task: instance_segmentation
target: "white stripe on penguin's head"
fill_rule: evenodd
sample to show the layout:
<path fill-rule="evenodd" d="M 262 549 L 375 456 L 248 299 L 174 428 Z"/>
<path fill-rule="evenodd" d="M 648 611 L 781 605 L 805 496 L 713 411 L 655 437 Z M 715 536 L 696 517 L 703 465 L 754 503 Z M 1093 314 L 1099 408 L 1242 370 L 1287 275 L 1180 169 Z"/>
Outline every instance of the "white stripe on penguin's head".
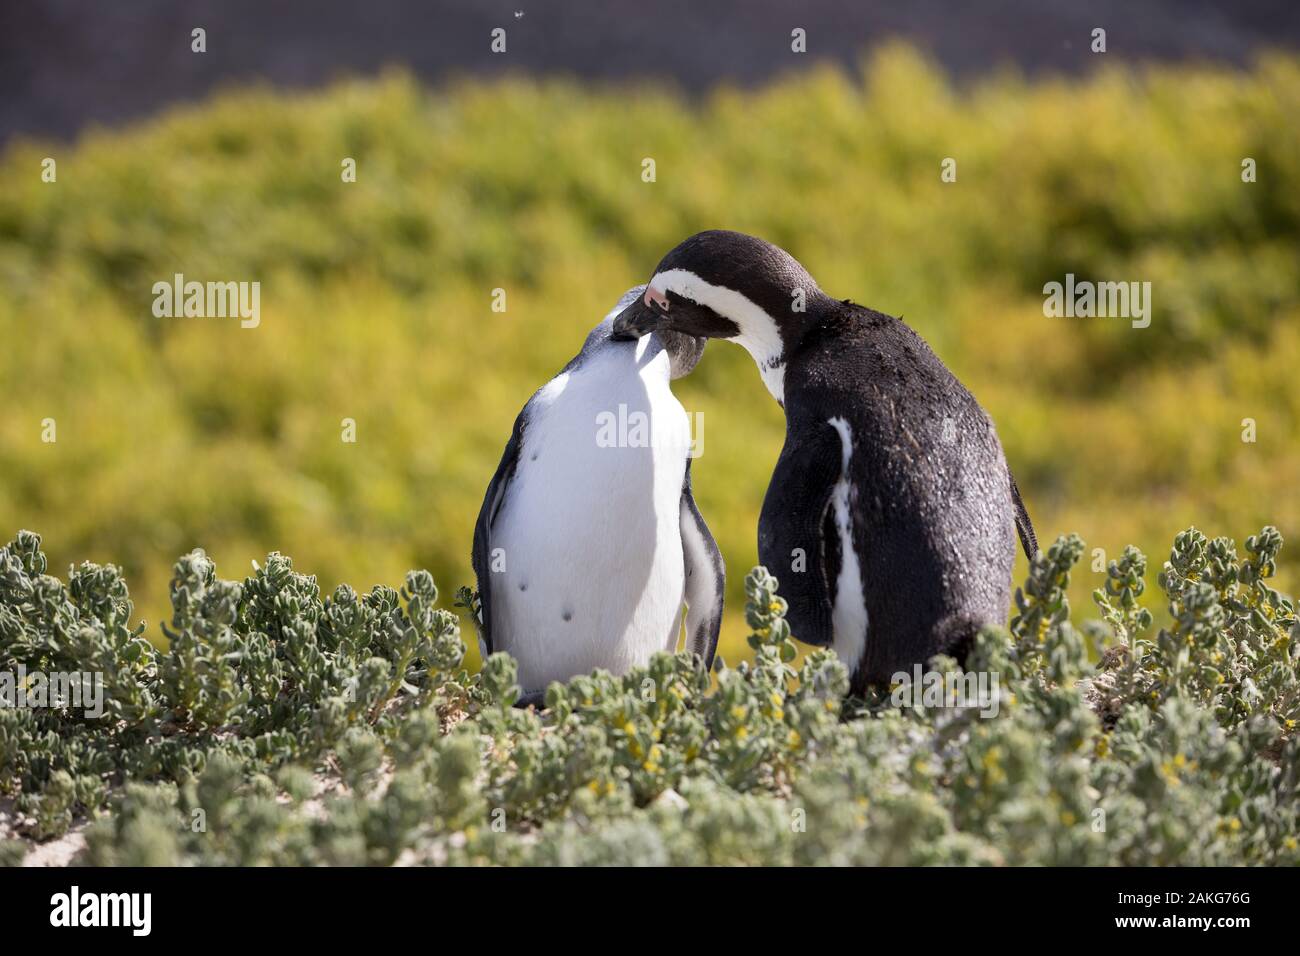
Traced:
<path fill-rule="evenodd" d="M 650 281 L 646 294 L 648 298 L 652 290 L 662 294 L 670 292 L 707 308 L 736 325 L 740 331 L 729 339 L 745 348 L 757 364 L 765 384 L 778 403 L 783 401 L 784 345 L 777 323 L 771 315 L 745 295 L 733 289 L 713 284 L 688 270 L 675 268 L 656 273 Z"/>

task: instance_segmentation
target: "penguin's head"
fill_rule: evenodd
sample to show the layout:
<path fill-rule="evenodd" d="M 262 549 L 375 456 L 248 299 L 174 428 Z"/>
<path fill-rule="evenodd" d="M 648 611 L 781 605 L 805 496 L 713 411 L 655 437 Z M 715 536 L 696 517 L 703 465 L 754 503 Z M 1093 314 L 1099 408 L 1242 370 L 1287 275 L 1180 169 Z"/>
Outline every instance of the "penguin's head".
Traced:
<path fill-rule="evenodd" d="M 670 251 L 659 264 L 642 294 L 624 308 L 614 321 L 614 338 L 636 338 L 648 332 L 677 332 L 696 337 L 731 339 L 745 346 L 759 362 L 781 362 L 787 345 L 806 328 L 809 308 L 825 297 L 809 273 L 788 253 L 765 240 L 733 231 L 711 230 L 694 235 Z"/>
<path fill-rule="evenodd" d="M 657 347 L 654 351 L 666 352 L 669 359 L 669 377 L 674 380 L 681 378 L 690 373 L 701 358 L 706 342 L 705 338 L 665 328 L 655 330 L 653 341 Z M 589 335 L 583 347 L 584 352 L 597 348 L 609 340 L 619 342 L 625 349 L 629 340 L 634 341 L 641 336 L 618 335 L 613 332 L 613 323 L 628 307 L 641 299 L 647 287 L 641 284 L 627 291 L 603 321 Z"/>
<path fill-rule="evenodd" d="M 670 379 L 675 380 L 683 377 L 692 371 L 702 356 L 706 342 L 706 338 L 666 329 L 655 330 L 654 334 L 670 358 Z"/>

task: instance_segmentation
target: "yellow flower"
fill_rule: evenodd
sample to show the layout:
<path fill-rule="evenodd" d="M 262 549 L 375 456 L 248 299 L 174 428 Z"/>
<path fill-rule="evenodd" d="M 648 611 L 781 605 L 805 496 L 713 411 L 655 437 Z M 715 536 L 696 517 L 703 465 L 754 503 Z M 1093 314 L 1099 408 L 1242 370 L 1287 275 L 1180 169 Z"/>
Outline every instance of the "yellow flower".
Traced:
<path fill-rule="evenodd" d="M 1007 774 L 1001 769 L 1000 762 L 1003 750 L 998 746 L 993 746 L 985 755 L 982 762 L 985 769 L 988 781 L 993 784 L 999 784 L 1007 780 Z"/>
<path fill-rule="evenodd" d="M 642 766 L 644 770 L 650 773 L 657 773 L 660 768 L 658 762 L 662 755 L 661 747 L 653 746 L 651 749 L 647 759 Z"/>
<path fill-rule="evenodd" d="M 1179 785 L 1181 781 L 1178 775 L 1178 771 L 1185 763 L 1185 758 L 1181 763 L 1171 759 L 1167 759 L 1162 763 L 1161 770 L 1162 774 L 1170 785 Z M 1179 757 L 1183 756 L 1180 753 Z"/>

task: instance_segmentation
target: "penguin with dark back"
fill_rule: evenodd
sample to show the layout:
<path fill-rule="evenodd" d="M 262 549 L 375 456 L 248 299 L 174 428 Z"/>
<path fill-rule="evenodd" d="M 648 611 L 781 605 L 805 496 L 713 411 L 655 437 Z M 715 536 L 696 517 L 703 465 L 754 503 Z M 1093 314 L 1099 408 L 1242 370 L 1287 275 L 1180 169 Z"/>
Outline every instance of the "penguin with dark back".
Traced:
<path fill-rule="evenodd" d="M 736 342 L 750 352 L 769 391 L 786 411 L 786 437 L 760 515 L 758 558 L 778 577 L 793 635 L 807 644 L 833 648 L 851 673 L 851 692 L 882 684 L 939 653 L 964 658 L 980 628 L 1007 622 L 1016 531 L 1027 557 L 1038 552 L 1034 531 L 988 415 L 918 334 L 897 318 L 827 295 L 793 257 L 769 242 L 737 232 L 714 230 L 692 236 L 663 257 L 643 295 L 624 309 L 614 323 L 614 335 L 630 339 L 660 329 Z"/>

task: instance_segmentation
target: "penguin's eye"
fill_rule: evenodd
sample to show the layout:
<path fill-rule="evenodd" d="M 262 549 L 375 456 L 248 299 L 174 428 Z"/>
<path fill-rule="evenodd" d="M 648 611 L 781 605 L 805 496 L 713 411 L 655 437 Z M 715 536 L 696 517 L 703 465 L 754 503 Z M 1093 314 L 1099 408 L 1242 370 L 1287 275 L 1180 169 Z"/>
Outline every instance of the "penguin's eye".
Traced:
<path fill-rule="evenodd" d="M 643 298 L 647 304 L 655 307 L 660 311 L 664 313 L 668 312 L 670 307 L 670 303 L 667 295 L 651 287 L 648 287 Z"/>

